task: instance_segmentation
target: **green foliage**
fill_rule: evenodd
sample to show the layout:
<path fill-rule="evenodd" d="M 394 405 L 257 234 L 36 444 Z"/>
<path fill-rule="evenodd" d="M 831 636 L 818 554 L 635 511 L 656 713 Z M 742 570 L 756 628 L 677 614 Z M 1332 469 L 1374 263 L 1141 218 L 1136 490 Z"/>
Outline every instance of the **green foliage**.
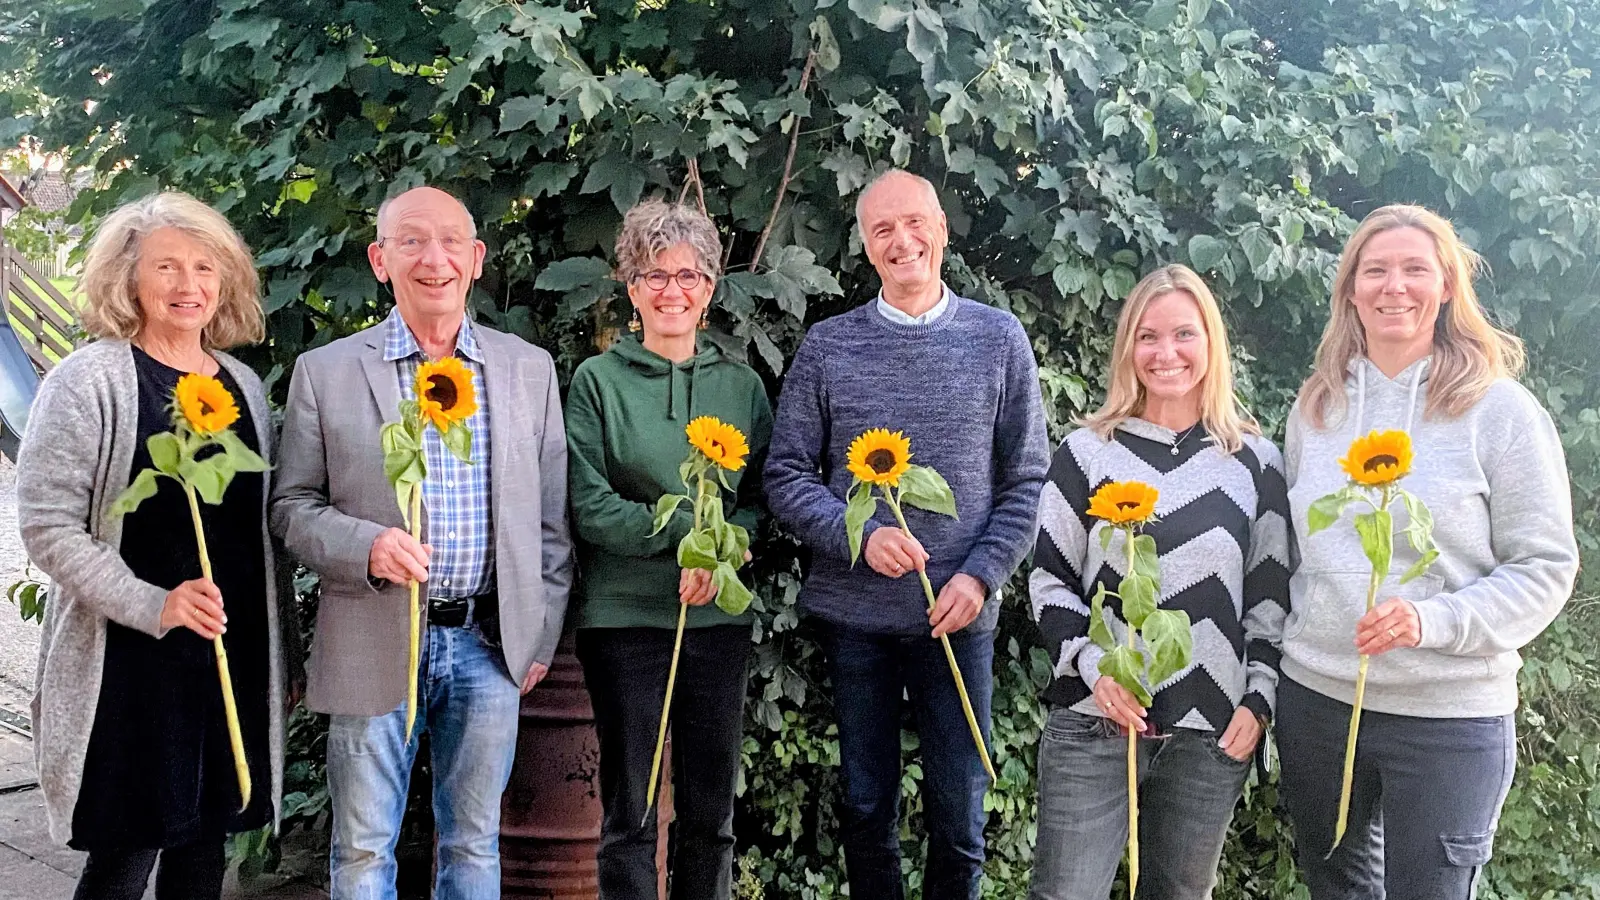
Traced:
<path fill-rule="evenodd" d="M 851 232 L 854 193 L 882 165 L 905 164 L 933 179 L 951 221 L 946 273 L 956 291 L 1016 313 L 1034 342 L 1049 421 L 1057 438 L 1101 395 L 1118 303 L 1141 273 L 1172 260 L 1199 268 L 1222 300 L 1234 341 L 1239 393 L 1275 434 L 1313 353 L 1339 248 L 1359 217 L 1383 202 L 1421 202 L 1446 214 L 1489 263 L 1479 296 L 1529 344 L 1528 388 L 1553 412 L 1565 442 L 1582 550 L 1600 548 L 1600 365 L 1592 337 L 1600 328 L 1600 236 L 1596 0 L 1353 0 L 1337 3 L 1194 0 L 1007 2 L 1000 0 L 578 0 L 558 6 L 488 0 L 420 4 L 398 0 L 0 0 L 0 145 L 27 133 L 101 173 L 105 189 L 82 194 L 70 217 L 83 223 L 158 185 L 185 188 L 218 205 L 242 231 L 262 263 L 270 340 L 251 357 L 276 393 L 295 355 L 374 321 L 386 303 L 365 263 L 373 210 L 388 192 L 428 180 L 459 193 L 477 217 L 490 254 L 471 302 L 481 319 L 546 346 L 568 372 L 626 312 L 604 260 L 624 208 L 643 195 L 700 198 L 722 229 L 729 263 L 714 304 L 712 337 L 774 381 L 809 323 L 871 298 L 876 285 Z M 838 739 L 818 649 L 794 611 L 798 571 L 787 539 L 769 534 L 755 565 L 759 619 L 738 828 L 742 870 L 775 898 L 840 897 Z M 1600 761 L 1595 576 L 1585 573 L 1574 605 L 1531 650 L 1522 678 L 1520 765 L 1482 897 L 1592 897 L 1600 887 Z M 1035 696 L 1050 676 L 1017 579 L 1011 586 L 997 643 L 987 897 L 1023 897 L 1032 855 L 1035 752 L 1043 717 Z M 1224 857 L 1218 898 L 1301 898 L 1273 782 L 1250 785 Z M 919 893 L 925 843 L 914 734 L 908 730 L 903 825 L 908 883 Z"/>

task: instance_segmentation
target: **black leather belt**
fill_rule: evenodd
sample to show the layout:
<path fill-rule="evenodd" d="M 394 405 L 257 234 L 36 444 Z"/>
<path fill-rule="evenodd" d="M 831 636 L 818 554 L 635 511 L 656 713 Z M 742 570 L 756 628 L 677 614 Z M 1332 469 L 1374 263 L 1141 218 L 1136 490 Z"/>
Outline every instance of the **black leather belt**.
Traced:
<path fill-rule="evenodd" d="M 498 618 L 498 594 L 492 590 L 472 597 L 454 598 L 428 597 L 428 623 L 442 627 L 462 627 L 471 623 L 483 624 Z"/>

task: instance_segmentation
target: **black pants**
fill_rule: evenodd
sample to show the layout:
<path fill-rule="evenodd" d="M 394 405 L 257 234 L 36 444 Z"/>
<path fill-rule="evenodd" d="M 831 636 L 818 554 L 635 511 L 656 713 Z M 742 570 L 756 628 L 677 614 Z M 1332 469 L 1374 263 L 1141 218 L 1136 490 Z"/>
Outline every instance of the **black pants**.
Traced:
<path fill-rule="evenodd" d="M 1512 715 L 1480 718 L 1421 718 L 1364 711 L 1360 724 L 1347 831 L 1338 849 L 1326 858 L 1333 837 L 1351 706 L 1284 679 L 1279 687 L 1276 732 L 1282 764 L 1280 789 L 1294 826 L 1297 857 L 1313 900 L 1468 900 L 1475 895 L 1478 877 L 1491 857 L 1494 831 L 1515 770 L 1515 736 Z"/>
<path fill-rule="evenodd" d="M 147 849 L 91 851 L 74 893 L 74 900 L 139 900 L 145 893 L 152 868 L 160 861 L 156 876 L 156 900 L 214 900 L 220 896 L 225 867 L 224 840 L 219 838 L 161 850 Z"/>
<path fill-rule="evenodd" d="M 676 900 L 726 900 L 730 897 L 734 842 L 733 809 L 739 768 L 743 713 L 751 643 L 748 625 L 731 625 L 685 630 L 671 712 L 673 794 L 676 813 L 670 871 L 670 897 Z M 641 900 L 658 896 L 655 857 L 657 838 L 656 816 L 645 808 L 649 775 L 671 657 L 674 631 L 654 628 L 590 628 L 578 630 L 576 647 L 593 705 L 601 752 L 600 775 L 603 821 L 598 863 L 600 900 Z"/>

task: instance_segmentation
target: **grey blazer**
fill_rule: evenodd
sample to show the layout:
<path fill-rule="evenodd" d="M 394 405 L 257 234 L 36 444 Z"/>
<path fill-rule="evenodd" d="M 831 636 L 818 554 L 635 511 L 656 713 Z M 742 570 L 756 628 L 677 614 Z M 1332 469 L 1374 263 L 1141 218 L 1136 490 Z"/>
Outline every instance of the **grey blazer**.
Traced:
<path fill-rule="evenodd" d="M 53 840 L 68 843 L 102 681 L 107 625 L 110 620 L 158 638 L 166 634 L 159 621 L 168 591 L 137 578 L 120 556 L 123 519 L 106 515 L 111 504 L 126 486 L 137 442 L 139 395 L 134 359 L 128 341 L 107 339 L 83 346 L 62 359 L 42 383 L 17 458 L 18 525 L 27 554 L 52 580 L 41 636 L 36 692 L 32 701 L 35 758 Z M 262 550 L 265 561 L 270 672 L 268 698 L 269 748 L 246 746 L 247 754 L 270 753 L 273 820 L 280 810 L 286 685 L 298 640 L 290 593 L 278 590 L 273 549 L 265 527 L 266 501 L 263 496 Z M 244 363 L 215 350 L 212 354 L 237 381 L 255 426 L 262 456 L 271 462 L 270 415 L 259 378 Z M 174 522 L 175 539 L 192 540 L 189 521 Z M 292 640 L 280 641 L 280 621 Z"/>
<path fill-rule="evenodd" d="M 402 515 L 383 469 L 379 433 L 383 422 L 397 418 L 400 390 L 394 362 L 383 360 L 384 331 L 381 324 L 301 355 L 296 364 L 285 410 L 271 514 L 271 530 L 300 561 L 321 575 L 321 597 L 309 663 L 306 705 L 316 712 L 374 717 L 395 710 L 406 697 L 407 587 L 385 582 L 377 589 L 367 580 L 370 547 L 384 529 L 403 526 Z M 550 664 L 559 638 L 573 575 L 566 500 L 566 444 L 554 365 L 549 353 L 518 338 L 474 323 L 474 331 L 486 362 L 481 402 L 491 410 L 491 484 L 495 563 L 504 658 L 511 678 L 519 685 L 534 662 Z"/>

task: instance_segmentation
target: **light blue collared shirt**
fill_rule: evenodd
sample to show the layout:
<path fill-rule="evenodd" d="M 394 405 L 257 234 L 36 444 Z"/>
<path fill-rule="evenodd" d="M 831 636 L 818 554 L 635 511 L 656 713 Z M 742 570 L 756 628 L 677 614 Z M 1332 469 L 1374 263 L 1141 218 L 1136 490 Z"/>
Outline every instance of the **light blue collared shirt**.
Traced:
<path fill-rule="evenodd" d="M 942 289 L 941 299 L 931 308 L 920 316 L 911 316 L 884 300 L 880 291 L 877 301 L 877 308 L 880 314 L 890 321 L 898 324 L 914 326 L 930 324 L 941 316 L 950 306 L 951 293 L 947 285 L 941 285 Z"/>

